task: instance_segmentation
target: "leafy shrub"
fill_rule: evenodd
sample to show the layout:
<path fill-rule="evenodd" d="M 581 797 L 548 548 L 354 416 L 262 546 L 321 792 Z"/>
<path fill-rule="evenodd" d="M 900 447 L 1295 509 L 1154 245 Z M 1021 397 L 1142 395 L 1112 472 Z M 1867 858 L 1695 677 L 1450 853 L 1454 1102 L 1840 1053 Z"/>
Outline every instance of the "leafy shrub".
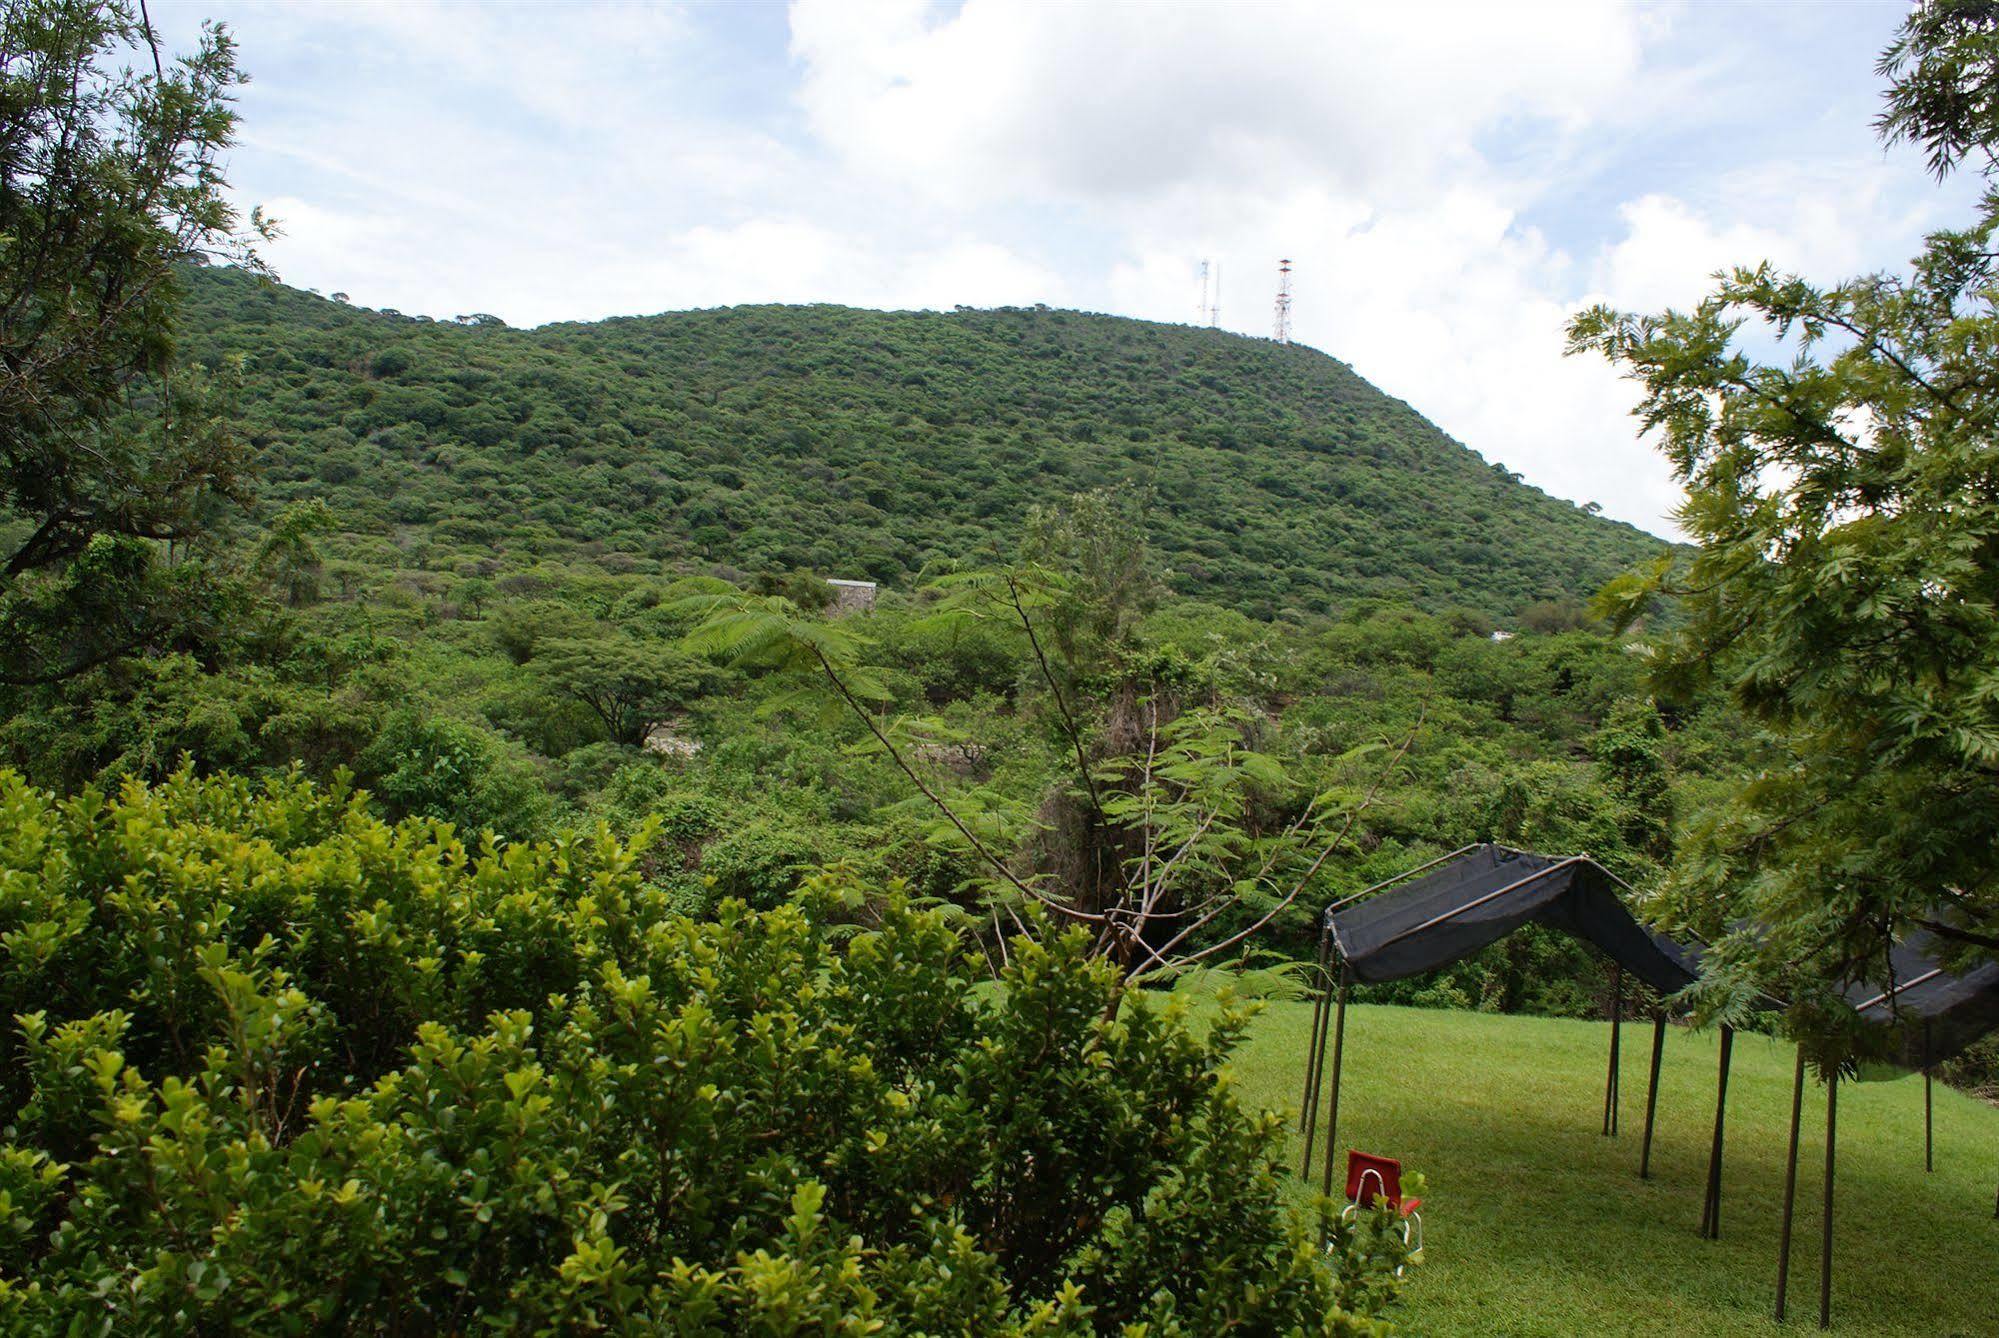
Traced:
<path fill-rule="evenodd" d="M 58 800 L 0 771 L 0 1003 L 20 1019 L 0 1074 L 9 1127 L 0 1151 L 0 1322 L 10 1331 L 982 1332 L 1378 1332 L 1398 1254 L 1388 1222 L 1307 1221 L 1284 1206 L 1273 1161 L 1280 1121 L 1241 1108 L 1221 1071 L 1245 1021 L 1229 1009 L 1202 1035 L 1175 1008 L 1127 994 L 1080 934 L 1015 944 L 1000 989 L 981 989 L 943 919 L 888 901 L 878 926 L 836 953 L 800 904 L 761 914 L 730 900 L 712 923 L 665 917 L 630 848 L 600 832 L 529 845 L 467 845 L 435 821 L 378 822 L 355 796 L 296 780 L 193 779 Z"/>
<path fill-rule="evenodd" d="M 821 853 L 808 834 L 792 825 L 769 819 L 752 818 L 720 835 L 703 849 L 700 868 L 716 896 L 740 898 L 761 909 L 769 909 L 791 896 L 800 886 L 806 874 L 823 859 Z"/>
<path fill-rule="evenodd" d="M 457 823 L 468 828 L 491 828 L 513 835 L 537 835 L 547 824 L 551 805 L 546 791 L 526 763 L 503 756 L 490 735 L 473 727 L 410 707 L 389 715 L 376 739 L 355 759 L 358 774 L 391 815 L 424 817 Z"/>

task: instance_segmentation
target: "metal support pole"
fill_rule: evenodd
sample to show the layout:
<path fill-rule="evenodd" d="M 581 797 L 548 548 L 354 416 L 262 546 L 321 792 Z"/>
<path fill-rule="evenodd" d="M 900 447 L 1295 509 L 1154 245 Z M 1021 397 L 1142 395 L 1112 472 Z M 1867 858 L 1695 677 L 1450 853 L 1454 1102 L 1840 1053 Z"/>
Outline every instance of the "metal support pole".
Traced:
<path fill-rule="evenodd" d="M 1297 1167 L 1297 1179 L 1311 1181 L 1311 1146 L 1319 1131 L 1319 1106 L 1325 1082 L 1325 1043 L 1331 1032 L 1331 1013 L 1333 1009 L 1333 982 L 1327 980 L 1321 1001 L 1321 1019 L 1311 1047 L 1311 1089 L 1305 1101 L 1305 1155 Z"/>
<path fill-rule="evenodd" d="M 1819 1324 L 1822 1330 L 1830 1327 L 1831 1278 L 1833 1243 L 1834 1180 L 1836 1159 L 1836 1113 L 1839 1076 L 1836 1070 L 1827 1078 L 1827 1114 L 1823 1189 Z"/>
<path fill-rule="evenodd" d="M 1721 1030 L 1716 1112 L 1707 1182 L 1707 1191 L 1702 1223 L 1703 1238 L 1718 1240 L 1725 1122 L 1725 1110 L 1734 1030 L 1724 1024 Z"/>
<path fill-rule="evenodd" d="M 1350 983 L 1350 973 L 1343 963 L 1341 972 L 1333 1032 L 1331 1084 L 1322 1188 L 1322 1194 L 1330 1197 L 1337 1147 L 1337 1133 L 1340 1103 L 1343 1051 L 1344 1023 Z"/>
<path fill-rule="evenodd" d="M 1802 1101 L 1806 1063 L 1803 1048 L 1799 1046 L 1797 1054 L 1780 1234 L 1780 1256 L 1776 1287 L 1775 1318 L 1780 1325 L 1785 1320 L 1801 1122 Z"/>
<path fill-rule="evenodd" d="M 1603 1115 L 1602 1133 L 1606 1136 L 1615 1136 L 1618 1131 L 1619 1083 L 1620 1073 L 1620 1037 L 1623 989 L 1621 963 L 1613 966 L 1612 979 L 1612 1021 Z"/>
<path fill-rule="evenodd" d="M 1326 969 L 1330 949 L 1328 933 L 1322 927 L 1317 962 L 1317 990 L 1308 1044 L 1306 1072 L 1300 1108 L 1300 1132 L 1305 1131 L 1312 1100 L 1317 1086 L 1319 1050 L 1322 1032 L 1330 999 L 1330 983 Z"/>
<path fill-rule="evenodd" d="M 1924 1066 L 1923 1070 L 1924 1086 L 1925 1173 L 1933 1173 L 1933 1071 L 1931 1063 L 1931 1023 L 1926 1019 L 1924 1023 Z"/>
<path fill-rule="evenodd" d="M 1332 989 L 1332 982 L 1328 978 L 1322 1001 L 1323 1017 L 1316 1031 L 1312 1057 L 1309 1066 L 1311 1072 L 1306 1115 L 1305 1142 L 1300 1172 L 1300 1179 L 1309 1180 L 1323 1086 L 1326 1046 L 1329 1038 Z M 1345 974 L 1342 966 L 1342 981 Z"/>
<path fill-rule="evenodd" d="M 1655 1018 L 1654 1033 L 1648 1086 L 1640 1172 L 1641 1179 L 1649 1179 L 1649 1161 L 1653 1138 L 1663 1043 L 1667 1026 L 1667 1019 L 1663 1009 Z"/>

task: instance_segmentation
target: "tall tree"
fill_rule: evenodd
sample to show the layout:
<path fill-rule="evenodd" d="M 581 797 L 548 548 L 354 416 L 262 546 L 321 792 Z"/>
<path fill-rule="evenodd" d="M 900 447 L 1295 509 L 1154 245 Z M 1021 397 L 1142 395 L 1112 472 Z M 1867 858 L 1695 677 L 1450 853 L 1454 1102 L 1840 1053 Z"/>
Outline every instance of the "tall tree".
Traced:
<path fill-rule="evenodd" d="M 221 386 L 176 363 L 172 327 L 183 266 L 215 259 L 255 264 L 250 242 L 267 231 L 256 214 L 243 226 L 226 198 L 220 160 L 234 133 L 233 95 L 242 80 L 228 34 L 210 24 L 191 53 L 171 60 L 162 53 L 144 10 L 121 0 L 13 0 L 0 9 L 0 684 L 52 682 L 164 640 L 210 603 L 200 549 L 218 508 L 241 500 L 244 447 L 217 406 Z"/>
<path fill-rule="evenodd" d="M 1735 269 L 1692 311 L 1640 316 L 1594 308 L 1571 325 L 1571 349 L 1604 353 L 1644 388 L 1638 418 L 1659 440 L 1687 494 L 1678 518 L 1698 549 L 1612 583 L 1603 607 L 1629 622 L 1657 595 L 1674 596 L 1683 615 L 1675 630 L 1652 635 L 1661 689 L 1718 681 L 1768 733 L 1766 763 L 1695 824 L 1671 883 L 1681 914 L 1711 930 L 1738 922 L 1714 959 L 1716 1007 L 1745 1004 L 1755 984 L 1775 984 L 1796 1000 L 1800 1027 L 1833 1039 L 1854 1020 L 1836 997 L 1842 983 L 1881 976 L 1888 943 L 1917 929 L 1931 930 L 1964 957 L 1999 953 L 1999 325 L 1994 144 L 1999 144 L 1999 5 L 1950 3 L 1918 7 L 1884 55 L 1880 69 L 1891 81 L 1879 127 L 1885 140 L 1919 143 L 1939 175 L 1964 167 L 1985 173 L 1989 186 L 1969 227 L 1932 234 L 1906 274 L 1871 274 L 1826 288 L 1764 265 Z M 1788 359 L 1764 361 L 1738 338 L 1752 322 Z"/>
<path fill-rule="evenodd" d="M 532 664 L 550 691 L 586 706 L 599 720 L 611 741 L 633 747 L 643 744 L 650 728 L 679 714 L 708 685 L 704 664 L 672 646 L 625 636 L 558 638 L 541 645 Z"/>

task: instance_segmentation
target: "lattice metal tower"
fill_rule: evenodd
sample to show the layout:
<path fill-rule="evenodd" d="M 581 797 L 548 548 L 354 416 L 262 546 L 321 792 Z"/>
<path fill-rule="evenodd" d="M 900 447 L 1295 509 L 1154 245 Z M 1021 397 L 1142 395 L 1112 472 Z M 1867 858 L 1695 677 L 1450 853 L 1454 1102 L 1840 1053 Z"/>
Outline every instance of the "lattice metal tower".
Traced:
<path fill-rule="evenodd" d="M 1197 311 L 1197 325 L 1204 325 L 1208 322 L 1210 271 L 1210 261 L 1204 258 L 1200 263 L 1200 302 Z"/>
<path fill-rule="evenodd" d="M 1278 268 L 1278 287 L 1275 300 L 1273 337 L 1279 344 L 1288 344 L 1291 340 L 1291 312 L 1292 302 L 1291 279 L 1292 263 L 1288 258 L 1280 260 Z"/>

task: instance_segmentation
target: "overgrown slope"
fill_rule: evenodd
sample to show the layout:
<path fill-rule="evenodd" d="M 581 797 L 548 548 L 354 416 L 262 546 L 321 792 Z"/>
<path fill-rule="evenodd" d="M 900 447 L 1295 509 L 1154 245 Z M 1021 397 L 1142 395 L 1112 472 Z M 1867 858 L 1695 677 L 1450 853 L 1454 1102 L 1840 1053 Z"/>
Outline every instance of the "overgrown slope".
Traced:
<path fill-rule="evenodd" d="M 1323 353 L 1214 331 L 1043 309 L 893 314 L 831 307 L 745 307 L 515 330 L 492 324 L 436 323 L 363 310 L 225 270 L 194 275 L 184 339 L 196 357 L 247 354 L 246 412 L 266 459 L 266 499 L 324 496 L 351 530 L 491 554 L 623 554 L 642 563 L 818 572 L 904 582 L 931 561 L 1008 548 L 1028 507 L 1091 487 L 1125 482 L 1150 491 L 1152 540 L 1177 590 L 1226 600 L 1255 615 L 1330 608 L 1372 594 L 1509 616 L 1538 601 L 1583 597 L 1659 542 L 1523 485 Z"/>

